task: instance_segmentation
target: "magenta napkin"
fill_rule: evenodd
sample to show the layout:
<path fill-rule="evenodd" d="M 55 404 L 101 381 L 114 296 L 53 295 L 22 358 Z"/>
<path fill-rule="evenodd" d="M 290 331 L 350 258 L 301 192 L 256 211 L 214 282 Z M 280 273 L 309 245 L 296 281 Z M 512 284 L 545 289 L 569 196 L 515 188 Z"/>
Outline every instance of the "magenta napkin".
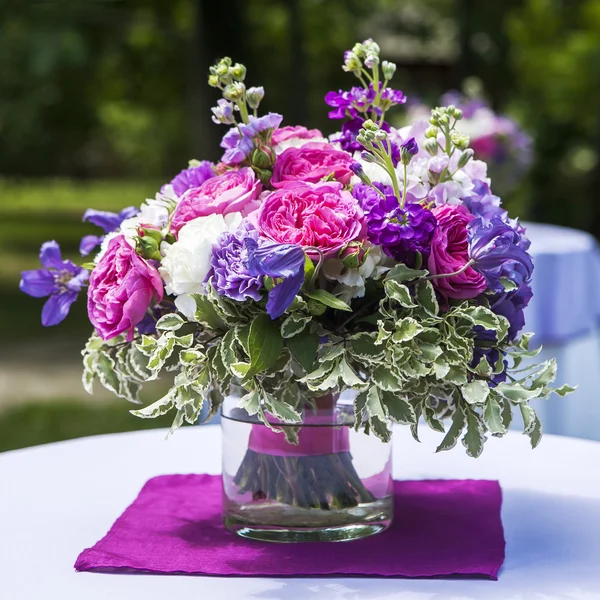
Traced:
<path fill-rule="evenodd" d="M 395 481 L 395 516 L 392 526 L 386 532 L 364 539 L 340 543 L 311 543 L 279 544 L 245 540 L 226 531 L 221 522 L 221 477 L 206 475 L 164 475 L 149 480 L 136 499 L 117 520 L 107 535 L 92 548 L 84 550 L 74 565 L 78 571 L 179 573 L 224 576 L 332 576 L 336 575 L 425 577 L 457 575 L 480 576 L 496 579 L 504 558 L 505 543 L 500 515 L 501 491 L 497 481 L 465 480 Z"/>

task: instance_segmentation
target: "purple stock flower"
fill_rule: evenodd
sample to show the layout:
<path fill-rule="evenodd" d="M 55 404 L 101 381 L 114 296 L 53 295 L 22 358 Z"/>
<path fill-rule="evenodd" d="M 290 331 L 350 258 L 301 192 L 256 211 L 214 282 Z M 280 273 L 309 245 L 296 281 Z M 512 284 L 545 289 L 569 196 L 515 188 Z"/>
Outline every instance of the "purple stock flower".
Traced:
<path fill-rule="evenodd" d="M 390 187 L 379 184 L 374 184 L 385 194 L 385 198 L 373 188 L 365 184 L 356 184 L 353 189 L 353 194 L 360 204 L 366 216 L 368 229 L 368 240 L 374 244 L 380 245 L 385 254 L 396 260 L 411 260 L 416 252 L 420 252 L 425 257 L 429 255 L 431 241 L 436 225 L 436 218 L 430 211 L 418 204 L 407 203 L 404 207 L 400 206 L 397 198 L 393 194 Z"/>
<path fill-rule="evenodd" d="M 412 137 L 401 144 L 401 152 L 413 156 L 417 154 L 419 150 L 418 145 L 414 137 Z"/>
<path fill-rule="evenodd" d="M 249 255 L 245 240 L 249 239 L 258 242 L 258 232 L 250 226 L 242 226 L 235 232 L 224 232 L 213 247 L 211 259 L 211 268 L 206 279 L 211 279 L 212 286 L 218 294 L 226 296 L 234 300 L 242 302 L 249 298 L 257 301 L 261 299 L 262 275 L 251 275 L 248 266 Z"/>
<path fill-rule="evenodd" d="M 178 197 L 183 195 L 187 190 L 198 187 L 205 181 L 215 176 L 213 165 L 210 161 L 203 161 L 198 165 L 183 170 L 171 180 L 170 184 Z"/>
<path fill-rule="evenodd" d="M 372 86 L 368 89 L 361 87 L 354 86 L 348 91 L 339 90 L 338 92 L 332 91 L 328 92 L 325 97 L 325 103 L 335 109 L 328 113 L 329 119 L 342 119 L 348 116 L 353 118 L 357 117 L 358 113 L 365 113 L 371 106 L 376 97 L 376 93 Z"/>
<path fill-rule="evenodd" d="M 71 306 L 76 299 L 78 294 L 88 279 L 88 271 L 67 260 L 63 260 L 59 246 L 54 240 L 42 244 L 40 251 L 40 260 L 43 268 L 35 270 L 21 272 L 20 290 L 33 297 L 49 297 L 42 310 L 42 324 L 47 327 L 59 324 L 66 318 Z"/>
<path fill-rule="evenodd" d="M 357 140 L 358 133 L 359 133 L 365 120 L 360 117 L 356 117 L 343 123 L 340 134 L 336 137 L 332 137 L 330 141 L 340 143 L 342 150 L 352 153 L 363 149 L 362 145 Z"/>
<path fill-rule="evenodd" d="M 84 214 L 82 220 L 84 222 L 89 222 L 103 229 L 107 234 L 118 230 L 122 222 L 137 215 L 140 211 L 136 207 L 131 206 L 125 208 L 118 213 L 104 211 L 100 211 L 93 209 L 87 209 Z M 91 234 L 83 237 L 80 242 L 79 251 L 82 256 L 86 256 L 102 243 L 104 236 L 99 236 Z"/>
<path fill-rule="evenodd" d="M 484 182 L 480 180 L 473 180 L 473 190 L 471 195 L 462 199 L 463 203 L 469 210 L 473 214 L 477 217 L 481 217 L 484 221 L 489 222 L 493 217 L 498 217 L 505 221 L 507 213 L 501 206 L 501 199 L 491 193 L 489 186 Z"/>
<path fill-rule="evenodd" d="M 294 300 L 303 285 L 304 277 L 305 253 L 301 247 L 293 244 L 265 243 L 260 244 L 252 238 L 246 238 L 245 243 L 248 253 L 248 269 L 250 274 L 254 276 L 268 276 L 276 279 L 283 277 L 283 281 L 279 282 L 269 291 L 266 309 L 271 318 L 275 319 L 284 313 Z"/>
<path fill-rule="evenodd" d="M 223 138 L 220 144 L 226 151 L 222 157 L 222 162 L 229 165 L 242 163 L 250 153 L 254 146 L 254 138 L 261 133 L 270 130 L 276 129 L 282 121 L 283 117 L 276 113 L 267 113 L 269 114 L 257 118 L 250 116 L 249 123 L 240 125 L 239 128 L 233 128 L 228 131 Z"/>

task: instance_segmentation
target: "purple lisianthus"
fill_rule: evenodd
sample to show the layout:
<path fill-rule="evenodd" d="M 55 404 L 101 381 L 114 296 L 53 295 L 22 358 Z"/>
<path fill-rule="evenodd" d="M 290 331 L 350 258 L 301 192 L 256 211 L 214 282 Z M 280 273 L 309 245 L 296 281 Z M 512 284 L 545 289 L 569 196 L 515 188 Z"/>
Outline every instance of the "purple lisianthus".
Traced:
<path fill-rule="evenodd" d="M 284 278 L 269 291 L 266 309 L 271 318 L 275 319 L 283 314 L 292 303 L 304 283 L 305 252 L 301 247 L 293 244 L 283 244 L 267 242 L 260 244 L 251 237 L 244 240 L 248 253 L 248 270 L 250 274 L 257 277 L 262 276 L 268 276 L 276 279 Z"/>
<path fill-rule="evenodd" d="M 84 214 L 82 220 L 84 222 L 89 222 L 103 229 L 107 234 L 118 230 L 122 222 L 137 215 L 140 211 L 136 207 L 131 206 L 125 208 L 118 213 L 106 211 L 100 211 L 93 209 L 87 209 Z M 81 240 L 79 249 L 81 256 L 86 256 L 102 243 L 104 236 L 92 235 L 85 235 Z"/>
<path fill-rule="evenodd" d="M 505 289 L 500 280 L 503 276 L 513 281 L 518 277 L 519 282 L 529 282 L 533 269 L 533 263 L 531 257 L 523 246 L 522 235 L 508 223 L 497 216 L 486 222 L 480 217 L 471 222 L 468 229 L 469 257 L 475 261 L 474 269 L 485 277 L 489 289 L 497 292 L 501 292 Z"/>
<path fill-rule="evenodd" d="M 394 196 L 390 187 L 379 184 L 374 184 L 385 194 L 385 198 L 372 187 L 365 184 L 356 184 L 353 189 L 353 194 L 360 204 L 366 216 L 368 231 L 368 239 L 371 243 L 381 246 L 385 254 L 396 260 L 411 260 L 417 251 L 425 257 L 429 255 L 431 241 L 436 225 L 436 219 L 431 212 L 419 204 L 406 204 L 403 208 L 399 204 L 398 199 Z"/>
<path fill-rule="evenodd" d="M 178 175 L 173 178 L 170 183 L 175 193 L 178 197 L 182 196 L 187 190 L 198 187 L 207 180 L 215 176 L 213 165 L 210 161 L 202 161 L 199 165 L 190 167 L 181 171 Z"/>
<path fill-rule="evenodd" d="M 217 293 L 238 301 L 242 302 L 249 298 L 257 301 L 261 299 L 262 275 L 251 275 L 248 266 L 248 250 L 244 240 L 250 239 L 258 243 L 258 232 L 247 224 L 242 226 L 235 232 L 224 232 L 218 239 L 217 244 L 213 246 L 211 260 L 211 268 L 206 279 L 210 279 L 213 287 Z"/>
<path fill-rule="evenodd" d="M 529 303 L 533 295 L 531 288 L 528 282 L 522 282 L 521 284 L 517 284 L 517 288 L 509 292 L 503 292 L 494 296 L 490 302 L 490 309 L 497 314 L 505 317 L 509 321 L 508 340 L 513 341 L 525 324 L 524 310 Z"/>
<path fill-rule="evenodd" d="M 40 251 L 40 260 L 43 268 L 35 270 L 21 272 L 20 290 L 33 297 L 49 297 L 42 310 L 42 324 L 47 327 L 59 324 L 66 318 L 71 306 L 88 279 L 88 271 L 76 265 L 69 260 L 63 260 L 59 246 L 55 241 L 50 241 L 43 244 Z"/>

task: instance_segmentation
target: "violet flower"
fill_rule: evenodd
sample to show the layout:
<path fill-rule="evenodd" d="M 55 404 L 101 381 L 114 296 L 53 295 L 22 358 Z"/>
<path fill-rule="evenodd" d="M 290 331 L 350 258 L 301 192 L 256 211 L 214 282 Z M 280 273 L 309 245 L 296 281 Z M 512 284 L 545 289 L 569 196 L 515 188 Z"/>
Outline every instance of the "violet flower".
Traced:
<path fill-rule="evenodd" d="M 251 275 L 248 267 L 249 255 L 245 240 L 250 239 L 258 243 L 258 232 L 252 227 L 248 225 L 243 225 L 235 232 L 225 232 L 221 234 L 212 250 L 211 261 L 211 269 L 207 276 L 216 292 L 237 301 L 242 302 L 249 298 L 257 301 L 262 298 L 261 290 L 263 283 L 262 275 Z"/>
<path fill-rule="evenodd" d="M 215 176 L 212 162 L 204 160 L 200 162 L 197 166 L 193 166 L 183 170 L 171 180 L 170 184 L 173 188 L 174 193 L 179 197 L 183 195 L 187 190 L 198 187 L 207 180 Z"/>
<path fill-rule="evenodd" d="M 93 209 L 87 209 L 84 214 L 82 220 L 84 222 L 89 222 L 103 229 L 107 234 L 118 230 L 123 221 L 133 217 L 139 213 L 139 209 L 133 206 L 125 208 L 118 213 L 106 211 L 100 211 Z M 104 236 L 91 235 L 87 235 L 82 238 L 79 248 L 79 251 L 82 256 L 86 256 L 102 243 Z"/>
<path fill-rule="evenodd" d="M 257 118 L 250 116 L 249 123 L 245 124 L 240 124 L 238 128 L 233 128 L 228 131 L 223 138 L 220 144 L 226 151 L 222 157 L 222 162 L 229 165 L 238 164 L 244 162 L 254 147 L 254 138 L 258 135 L 266 131 L 276 129 L 283 119 L 282 115 L 275 113 L 267 113 L 269 114 Z"/>
<path fill-rule="evenodd" d="M 63 260 L 59 246 L 54 240 L 42 244 L 40 251 L 40 260 L 43 268 L 21 272 L 20 290 L 33 297 L 49 297 L 42 310 L 42 324 L 46 327 L 56 325 L 63 321 L 67 316 L 71 306 L 88 279 L 88 271 L 68 260 Z"/>
<path fill-rule="evenodd" d="M 248 253 L 248 272 L 255 277 L 266 276 L 276 279 L 283 277 L 283 281 L 279 282 L 269 291 L 266 309 L 271 318 L 275 319 L 283 314 L 292 303 L 300 290 L 304 282 L 305 253 L 301 247 L 293 244 L 261 243 L 251 238 L 246 238 L 245 243 Z"/>

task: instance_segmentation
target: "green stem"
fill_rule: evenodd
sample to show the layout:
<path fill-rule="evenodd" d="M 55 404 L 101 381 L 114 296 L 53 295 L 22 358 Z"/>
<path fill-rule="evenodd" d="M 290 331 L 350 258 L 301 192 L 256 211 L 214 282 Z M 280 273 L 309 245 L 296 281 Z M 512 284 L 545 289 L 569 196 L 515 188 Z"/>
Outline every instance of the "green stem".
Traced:
<path fill-rule="evenodd" d="M 405 204 L 406 199 L 407 187 L 407 166 L 403 161 L 403 193 L 402 198 L 400 201 L 400 207 L 403 208 Z"/>
<path fill-rule="evenodd" d="M 243 123 L 247 124 L 248 122 L 249 124 L 249 116 L 248 111 L 245 100 L 245 96 L 242 100 L 237 103 L 237 104 L 239 108 Z"/>
<path fill-rule="evenodd" d="M 464 272 L 470 267 L 475 264 L 475 260 L 471 259 L 460 269 L 454 272 L 450 273 L 446 273 L 427 276 L 423 278 L 429 280 L 443 278 L 448 278 L 459 275 Z"/>

